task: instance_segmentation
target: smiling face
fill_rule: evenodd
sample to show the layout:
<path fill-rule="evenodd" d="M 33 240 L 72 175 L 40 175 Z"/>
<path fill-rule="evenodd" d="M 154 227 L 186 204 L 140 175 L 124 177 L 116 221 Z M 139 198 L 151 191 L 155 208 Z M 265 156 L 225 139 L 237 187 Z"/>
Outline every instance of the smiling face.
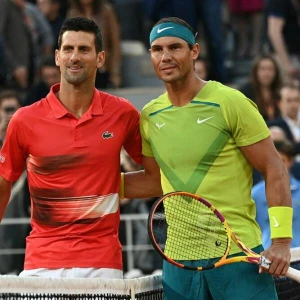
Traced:
<path fill-rule="evenodd" d="M 199 51 L 199 45 L 195 44 L 192 49 L 190 49 L 188 43 L 180 38 L 174 37 L 162 37 L 157 39 L 152 42 L 150 51 L 152 63 L 156 73 L 159 78 L 165 82 L 168 83 L 174 82 L 182 80 L 188 76 L 189 74 L 194 73 L 194 60 L 198 57 Z"/>
<path fill-rule="evenodd" d="M 66 31 L 63 35 L 60 49 L 56 51 L 56 64 L 60 67 L 62 82 L 66 82 L 70 84 L 77 85 L 90 81 L 95 82 L 96 73 L 97 69 L 103 65 L 105 58 L 104 50 L 96 54 L 95 42 L 95 38 L 93 34 L 81 31 Z"/>

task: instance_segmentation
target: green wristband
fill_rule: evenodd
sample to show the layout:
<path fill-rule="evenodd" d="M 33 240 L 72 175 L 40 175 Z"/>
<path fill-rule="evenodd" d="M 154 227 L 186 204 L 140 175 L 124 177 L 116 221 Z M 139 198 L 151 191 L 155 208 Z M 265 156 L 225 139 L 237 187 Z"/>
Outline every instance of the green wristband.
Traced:
<path fill-rule="evenodd" d="M 280 238 L 292 238 L 292 228 L 293 210 L 294 209 L 290 207 L 279 206 L 275 207 L 272 207 L 268 209 L 270 224 L 271 239 Z"/>

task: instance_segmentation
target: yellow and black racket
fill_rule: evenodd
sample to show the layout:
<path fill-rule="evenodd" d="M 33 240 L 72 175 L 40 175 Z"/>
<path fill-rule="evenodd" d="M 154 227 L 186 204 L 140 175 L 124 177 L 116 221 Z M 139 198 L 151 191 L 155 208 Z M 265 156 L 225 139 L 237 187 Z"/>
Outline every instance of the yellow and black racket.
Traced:
<path fill-rule="evenodd" d="M 148 220 L 148 231 L 151 242 L 153 246 L 163 259 L 180 268 L 202 271 L 237 262 L 246 262 L 256 264 L 268 268 L 271 263 L 247 247 L 236 235 L 232 230 L 223 216 L 212 204 L 198 196 L 185 192 L 172 192 L 156 200 L 151 209 Z M 232 240 L 246 255 L 228 258 L 231 244 Z M 300 282 L 300 271 L 289 268 L 286 276 Z M 195 267 L 195 261 L 200 263 Z"/>

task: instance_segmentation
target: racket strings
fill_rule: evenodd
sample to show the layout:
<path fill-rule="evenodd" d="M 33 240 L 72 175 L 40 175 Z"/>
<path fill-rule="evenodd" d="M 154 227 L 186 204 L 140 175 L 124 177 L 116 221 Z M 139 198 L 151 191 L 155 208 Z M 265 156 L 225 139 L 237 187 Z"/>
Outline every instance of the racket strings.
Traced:
<path fill-rule="evenodd" d="M 211 209 L 201 202 L 189 196 L 177 195 L 173 195 L 161 201 L 154 214 L 155 225 L 154 228 L 154 236 L 156 243 L 165 254 L 170 258 L 174 260 L 197 260 L 219 258 L 223 257 L 228 246 L 228 239 L 225 228 L 220 220 Z M 208 263 L 203 262 L 203 266 Z"/>

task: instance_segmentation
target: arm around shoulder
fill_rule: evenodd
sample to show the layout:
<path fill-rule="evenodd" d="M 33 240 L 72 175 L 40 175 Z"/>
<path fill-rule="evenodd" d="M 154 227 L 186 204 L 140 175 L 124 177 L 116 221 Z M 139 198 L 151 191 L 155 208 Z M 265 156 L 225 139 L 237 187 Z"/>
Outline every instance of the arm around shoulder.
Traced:
<path fill-rule="evenodd" d="M 125 198 L 145 198 L 156 197 L 161 196 L 163 192 L 162 192 L 160 176 L 160 169 L 154 157 L 149 157 L 143 156 L 143 162 L 144 170 L 139 171 L 135 172 L 129 172 L 125 173 L 124 178 L 124 194 Z"/>

